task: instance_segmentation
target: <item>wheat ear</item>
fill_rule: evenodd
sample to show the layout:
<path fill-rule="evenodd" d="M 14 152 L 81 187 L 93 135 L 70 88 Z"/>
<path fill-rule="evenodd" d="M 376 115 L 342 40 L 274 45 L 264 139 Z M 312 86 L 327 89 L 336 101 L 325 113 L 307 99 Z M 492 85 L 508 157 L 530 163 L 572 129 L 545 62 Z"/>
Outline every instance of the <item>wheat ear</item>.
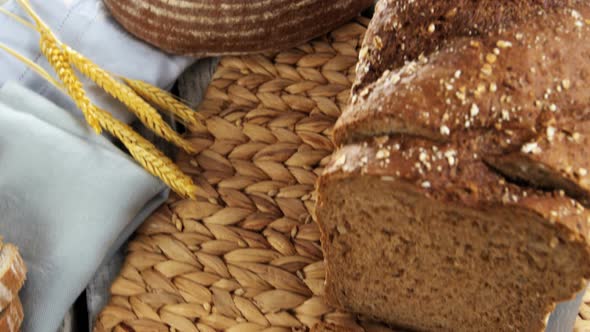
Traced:
<path fill-rule="evenodd" d="M 71 67 L 68 63 L 64 54 L 59 47 L 57 42 L 51 34 L 44 30 L 40 30 L 40 47 L 42 52 L 51 64 L 60 80 L 62 81 L 64 86 L 76 105 L 82 112 L 88 124 L 99 134 L 100 134 L 102 130 L 100 126 L 91 106 L 92 105 L 83 88 L 82 84 Z"/>
<path fill-rule="evenodd" d="M 104 70 L 87 58 L 65 45 L 64 49 L 69 61 L 84 75 L 88 77 L 105 91 L 115 98 L 120 101 L 137 116 L 139 120 L 156 134 L 177 146 L 188 152 L 194 152 L 194 149 L 189 142 L 183 138 L 166 123 L 158 112 L 149 104 L 140 97 L 128 86 L 120 82 Z"/>
<path fill-rule="evenodd" d="M 145 100 L 162 110 L 176 116 L 182 123 L 194 132 L 201 133 L 207 132 L 207 128 L 203 123 L 204 117 L 200 114 L 192 109 L 168 92 L 141 80 L 134 80 L 126 78 L 123 78 L 124 82 L 140 96 Z"/>
<path fill-rule="evenodd" d="M 176 192 L 185 197 L 194 198 L 197 189 L 191 178 L 183 173 L 180 168 L 176 165 L 150 142 L 135 132 L 132 128 L 116 119 L 109 113 L 95 106 L 87 97 L 80 82 L 71 66 L 66 61 L 67 57 L 58 40 L 51 32 L 49 28 L 36 14 L 30 6 L 27 0 L 16 0 L 23 7 L 36 23 L 36 29 L 40 34 L 40 44 L 42 52 L 46 57 L 64 84 L 60 85 L 54 81 L 57 87 L 67 92 L 84 114 L 89 124 L 98 132 L 103 128 L 123 143 L 137 162 L 151 174 L 158 177 Z M 52 78 L 44 69 L 38 66 L 33 67 L 43 78 Z M 6 47 L 12 54 L 29 65 L 30 61 L 25 61 L 23 56 Z"/>
<path fill-rule="evenodd" d="M 79 98 L 75 94 L 81 95 L 85 99 L 85 103 L 77 102 L 78 107 L 84 107 L 96 122 L 97 129 L 104 128 L 123 143 L 137 162 L 151 174 L 158 177 L 176 192 L 184 197 L 193 197 L 196 190 L 195 186 L 190 177 L 186 176 L 172 161 L 161 152 L 151 143 L 135 132 L 127 125 L 117 120 L 109 113 L 96 107 L 85 95 L 82 85 L 79 81 L 73 85 L 64 80 L 66 88 L 73 99 Z M 54 48 L 48 53 L 54 58 L 62 59 L 66 57 L 62 50 L 58 48 Z M 46 39 L 48 35 L 42 31 L 41 39 Z M 61 63 L 64 61 L 59 62 L 50 60 L 50 63 Z M 73 72 L 69 65 L 66 67 Z"/>
<path fill-rule="evenodd" d="M 40 49 L 51 65 L 59 78 L 63 83 L 67 92 L 73 100 L 76 105 L 82 112 L 89 126 L 94 129 L 97 133 L 101 133 L 101 128 L 91 106 L 91 103 L 83 89 L 82 84 L 69 64 L 61 49 L 57 40 L 53 35 L 47 26 L 35 13 L 30 6 L 27 0 L 16 0 L 20 4 L 36 23 L 36 29 L 40 34 Z"/>
<path fill-rule="evenodd" d="M 181 169 L 171 160 L 160 151 L 150 142 L 140 135 L 134 132 L 132 128 L 116 119 L 109 113 L 93 105 L 98 117 L 101 126 L 107 131 L 122 142 L 136 161 L 151 174 L 159 178 L 177 193 L 183 197 L 194 198 L 197 189 L 191 178 L 183 173 Z"/>

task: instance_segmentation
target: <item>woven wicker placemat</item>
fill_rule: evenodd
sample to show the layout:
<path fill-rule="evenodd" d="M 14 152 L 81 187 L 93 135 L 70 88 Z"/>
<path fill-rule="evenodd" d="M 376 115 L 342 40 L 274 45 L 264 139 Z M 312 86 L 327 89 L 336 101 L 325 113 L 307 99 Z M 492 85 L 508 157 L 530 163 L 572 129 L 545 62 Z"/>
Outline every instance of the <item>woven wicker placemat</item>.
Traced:
<path fill-rule="evenodd" d="M 222 58 L 199 111 L 206 116 L 210 136 L 188 135 L 199 153 L 193 156 L 180 154 L 177 159 L 183 170 L 194 177 L 200 188 L 197 201 L 183 200 L 173 195 L 138 231 L 129 245 L 126 263 L 111 289 L 111 300 L 96 322 L 95 331 L 269 331 L 305 331 L 321 321 L 362 331 L 391 331 L 382 326 L 361 321 L 346 313 L 336 311 L 323 302 L 324 269 L 318 229 L 311 219 L 314 203 L 314 184 L 333 149 L 329 136 L 333 125 L 348 101 L 360 45 L 368 23 L 367 19 L 359 18 L 324 37 L 295 49 L 277 54 Z M 590 331 L 590 296 L 587 295 L 576 323 L 576 332 Z"/>
<path fill-rule="evenodd" d="M 321 321 L 360 329 L 359 323 L 349 314 L 338 312 L 324 303 L 321 297 L 324 283 L 324 269 L 318 228 L 311 218 L 314 204 L 314 184 L 333 149 L 329 135 L 333 125 L 348 101 L 360 45 L 368 23 L 367 19 L 359 18 L 324 37 L 292 50 L 275 54 L 222 58 L 199 111 L 206 116 L 210 136 L 189 135 L 191 142 L 200 152 L 193 156 L 182 154 L 176 158 L 183 170 L 194 177 L 200 187 L 197 201 L 182 200 L 174 196 L 141 227 L 129 245 L 126 263 L 112 287 L 110 304 L 102 311 L 96 323 L 96 331 L 304 331 Z"/>

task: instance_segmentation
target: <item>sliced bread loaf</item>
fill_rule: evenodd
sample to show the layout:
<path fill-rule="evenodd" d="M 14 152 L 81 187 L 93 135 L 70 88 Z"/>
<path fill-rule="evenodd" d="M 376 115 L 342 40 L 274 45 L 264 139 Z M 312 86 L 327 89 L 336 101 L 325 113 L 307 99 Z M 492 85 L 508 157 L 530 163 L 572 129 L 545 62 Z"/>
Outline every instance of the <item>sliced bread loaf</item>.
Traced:
<path fill-rule="evenodd" d="M 17 247 L 11 244 L 3 244 L 0 250 L 0 311 L 5 308 L 16 299 L 18 299 L 18 293 L 25 281 L 26 275 L 26 268 L 23 260 L 19 253 Z"/>
<path fill-rule="evenodd" d="M 20 331 L 20 328 L 24 318 L 24 314 L 22 304 L 17 296 L 0 314 L 0 331 L 7 332 L 16 332 Z"/>
<path fill-rule="evenodd" d="M 569 299 L 585 286 L 590 274 L 590 251 L 587 240 L 590 212 L 561 192 L 545 192 L 524 188 L 507 182 L 488 168 L 479 158 L 471 145 L 439 144 L 416 138 L 380 138 L 369 142 L 347 145 L 337 152 L 320 180 L 317 213 L 327 265 L 326 297 L 333 305 L 400 326 L 418 330 L 447 331 L 542 331 L 545 320 L 557 302 Z"/>

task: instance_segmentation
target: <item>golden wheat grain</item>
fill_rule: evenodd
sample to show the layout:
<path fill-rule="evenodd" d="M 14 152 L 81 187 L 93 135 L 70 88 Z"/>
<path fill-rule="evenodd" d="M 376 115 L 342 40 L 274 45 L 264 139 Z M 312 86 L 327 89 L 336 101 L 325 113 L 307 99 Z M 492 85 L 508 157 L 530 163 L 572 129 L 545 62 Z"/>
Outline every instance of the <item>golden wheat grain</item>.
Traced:
<path fill-rule="evenodd" d="M 188 152 L 195 152 L 191 145 L 168 125 L 157 111 L 140 97 L 128 86 L 120 82 L 104 70 L 90 60 L 69 47 L 65 46 L 64 49 L 68 60 L 83 74 L 89 78 L 105 91 L 115 98 L 120 101 L 139 118 L 139 120 L 156 134 L 177 146 Z"/>
<path fill-rule="evenodd" d="M 41 50 L 52 66 L 60 79 L 63 83 L 67 91 L 77 106 L 82 112 L 85 117 L 87 122 L 96 132 L 100 134 L 102 130 L 95 114 L 93 114 L 93 108 L 91 107 L 91 103 L 84 90 L 82 84 L 71 67 L 66 60 L 66 58 L 58 43 L 54 37 L 49 31 L 41 30 L 40 45 Z"/>
<path fill-rule="evenodd" d="M 127 125 L 115 119 L 110 113 L 91 105 L 98 117 L 100 125 L 123 143 L 133 157 L 151 174 L 159 178 L 171 188 L 180 195 L 184 197 L 194 198 L 196 187 L 191 178 L 183 173 L 177 165 L 160 151 L 150 142 L 135 132 Z"/>
<path fill-rule="evenodd" d="M 193 132 L 203 133 L 207 132 L 207 129 L 203 123 L 204 117 L 180 101 L 168 92 L 141 80 L 135 80 L 123 78 L 126 84 L 134 90 L 137 94 L 150 103 L 171 114 L 177 116 L 179 120 Z"/>

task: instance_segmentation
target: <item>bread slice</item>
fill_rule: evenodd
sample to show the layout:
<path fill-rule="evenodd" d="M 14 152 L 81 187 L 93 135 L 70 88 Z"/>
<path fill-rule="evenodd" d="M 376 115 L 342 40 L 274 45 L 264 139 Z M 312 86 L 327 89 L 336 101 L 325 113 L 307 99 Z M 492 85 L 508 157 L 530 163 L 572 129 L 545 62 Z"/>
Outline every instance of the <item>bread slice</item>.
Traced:
<path fill-rule="evenodd" d="M 19 253 L 17 247 L 11 244 L 3 244 L 0 253 L 0 311 L 7 307 L 13 301 L 18 298 L 17 294 L 24 284 L 26 277 L 26 267 L 22 258 Z"/>
<path fill-rule="evenodd" d="M 407 62 L 417 60 L 421 54 L 427 56 L 455 38 L 481 36 L 489 33 L 507 29 L 524 22 L 540 10 L 549 10 L 581 3 L 581 0 L 551 0 L 547 1 L 533 0 L 481 0 L 477 1 L 467 0 L 445 1 L 423 0 L 406 1 L 394 0 L 383 0 L 378 2 L 373 19 L 366 34 L 357 71 L 357 80 L 352 91 L 357 92 L 378 79 L 387 70 L 396 70 Z"/>
<path fill-rule="evenodd" d="M 410 134 L 438 141 L 462 142 L 468 137 L 478 137 L 478 151 L 489 164 L 512 178 L 517 178 L 537 186 L 563 190 L 588 206 L 590 202 L 590 188 L 585 174 L 590 167 L 590 155 L 584 152 L 588 149 L 585 126 L 572 129 L 572 123 L 587 123 L 590 118 L 590 64 L 590 43 L 586 42 L 590 36 L 590 12 L 588 5 L 578 5 L 575 10 L 569 8 L 540 13 L 524 25 L 487 37 L 458 39 L 439 52 L 432 54 L 428 60 L 411 63 L 398 70 L 385 75 L 369 87 L 366 96 L 361 96 L 339 120 L 334 130 L 334 139 L 338 145 L 382 134 Z"/>
<path fill-rule="evenodd" d="M 22 305 L 19 298 L 17 296 L 13 302 L 8 305 L 0 314 L 0 331 L 7 332 L 16 332 L 20 331 L 20 328 L 24 318 L 24 314 Z"/>
<path fill-rule="evenodd" d="M 380 138 L 373 141 L 345 146 L 334 154 L 332 161 L 319 181 L 316 217 L 321 229 L 327 271 L 326 298 L 333 305 L 405 328 L 434 331 L 542 331 L 546 318 L 557 302 L 568 300 L 585 287 L 590 274 L 590 248 L 587 237 L 590 212 L 562 192 L 543 192 L 514 185 L 490 170 L 470 147 L 434 143 L 425 139 L 407 138 Z"/>

